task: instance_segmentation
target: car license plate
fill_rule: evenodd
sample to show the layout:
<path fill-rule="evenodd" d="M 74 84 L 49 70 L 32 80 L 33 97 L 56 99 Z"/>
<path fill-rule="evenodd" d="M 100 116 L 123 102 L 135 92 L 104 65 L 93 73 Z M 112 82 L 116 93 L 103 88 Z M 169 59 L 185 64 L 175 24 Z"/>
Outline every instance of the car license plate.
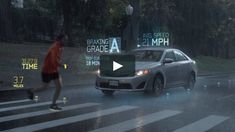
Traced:
<path fill-rule="evenodd" d="M 110 86 L 118 86 L 119 85 L 119 81 L 115 80 L 110 80 L 109 83 Z"/>

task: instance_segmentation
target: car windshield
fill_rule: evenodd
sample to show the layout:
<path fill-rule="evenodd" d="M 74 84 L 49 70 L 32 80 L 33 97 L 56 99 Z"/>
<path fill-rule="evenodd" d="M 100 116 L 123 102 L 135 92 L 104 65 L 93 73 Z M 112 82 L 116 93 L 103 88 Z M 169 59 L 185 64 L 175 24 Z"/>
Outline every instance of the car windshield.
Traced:
<path fill-rule="evenodd" d="M 134 54 L 136 58 L 136 61 L 139 61 L 150 62 L 148 61 L 152 62 L 156 62 L 160 61 L 161 57 L 163 53 L 163 51 L 153 50 L 140 50 L 138 51 L 134 51 Z"/>

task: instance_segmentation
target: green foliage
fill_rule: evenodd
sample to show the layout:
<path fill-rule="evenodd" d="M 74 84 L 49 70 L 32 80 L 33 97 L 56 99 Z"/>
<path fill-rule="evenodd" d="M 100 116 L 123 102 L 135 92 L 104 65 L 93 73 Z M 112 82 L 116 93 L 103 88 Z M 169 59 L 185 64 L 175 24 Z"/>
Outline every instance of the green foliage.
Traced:
<path fill-rule="evenodd" d="M 142 7 L 141 14 L 141 25 L 144 33 L 145 32 L 155 32 L 162 29 L 164 30 L 164 28 L 167 29 L 168 25 L 167 26 L 170 17 L 171 18 L 173 14 L 172 13 L 173 8 L 175 7 L 175 3 L 173 1 L 169 0 L 142 0 L 141 3 L 141 9 Z"/>
<path fill-rule="evenodd" d="M 200 73 L 201 72 L 205 71 L 208 72 L 228 72 L 235 71 L 235 66 L 234 68 L 235 62 L 235 60 L 230 60 L 221 58 L 217 58 L 208 56 L 199 56 L 195 58 L 195 60 L 197 63 L 197 65 Z"/>
<path fill-rule="evenodd" d="M 235 2 L 232 0 L 140 0 L 140 14 L 137 14 L 133 20 L 135 20 L 134 24 L 139 22 L 139 34 L 161 31 L 165 31 L 170 32 L 171 36 L 170 41 L 173 46 L 180 48 L 194 56 L 203 55 L 217 56 L 227 58 L 231 57 L 229 50 L 235 40 Z M 128 25 L 127 23 L 128 17 L 126 14 L 125 9 L 129 3 L 135 3 L 135 0 L 54 0 L 24 0 L 24 9 L 20 9 L 6 8 L 7 5 L 1 4 L 1 8 L 11 9 L 13 13 L 13 25 L 13 29 L 6 30 L 8 35 L 9 36 L 16 32 L 17 40 L 24 41 L 24 40 L 28 41 L 33 38 L 36 41 L 48 39 L 48 37 L 52 40 L 57 33 L 63 30 L 69 35 L 69 39 L 72 43 L 79 44 L 79 46 L 85 45 L 85 40 L 88 38 L 98 37 L 121 36 Z M 3 25 L 10 22 L 3 23 L 0 19 L 0 24 Z M 9 16 L 6 18 L 11 18 L 11 12 L 8 12 Z M 0 29 L 2 33 L 6 31 L 1 29 Z M 10 37 L 8 39 L 12 39 L 15 37 Z"/>

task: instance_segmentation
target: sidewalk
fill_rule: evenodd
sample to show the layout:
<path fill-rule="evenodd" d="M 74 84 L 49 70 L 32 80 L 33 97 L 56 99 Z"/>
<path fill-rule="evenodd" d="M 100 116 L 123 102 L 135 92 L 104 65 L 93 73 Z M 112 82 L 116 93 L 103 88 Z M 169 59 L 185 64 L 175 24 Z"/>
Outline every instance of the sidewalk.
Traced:
<path fill-rule="evenodd" d="M 198 74 L 199 78 L 201 76 L 205 77 L 203 76 L 217 76 L 230 75 L 235 75 L 235 71 L 227 72 L 217 72 L 219 71 L 215 72 L 207 71 L 202 71 L 204 72 L 199 72 Z"/>
<path fill-rule="evenodd" d="M 61 74 L 63 79 L 63 86 L 67 86 L 86 85 L 95 85 L 96 73 L 94 72 L 85 72 L 81 73 L 74 74 L 68 73 L 63 73 Z M 217 76 L 231 75 L 235 75 L 235 72 L 200 72 L 202 73 L 198 74 L 198 77 L 202 77 Z M 38 81 L 38 82 L 33 81 L 27 82 L 26 83 L 25 87 L 26 89 L 29 88 L 40 86 L 41 80 L 40 81 L 40 76 L 39 74 Z M 0 81 L 0 86 L 1 90 L 6 90 L 13 89 L 11 85 L 12 84 L 3 84 L 5 83 Z M 52 84 L 51 82 L 52 86 L 54 86 L 53 82 Z"/>

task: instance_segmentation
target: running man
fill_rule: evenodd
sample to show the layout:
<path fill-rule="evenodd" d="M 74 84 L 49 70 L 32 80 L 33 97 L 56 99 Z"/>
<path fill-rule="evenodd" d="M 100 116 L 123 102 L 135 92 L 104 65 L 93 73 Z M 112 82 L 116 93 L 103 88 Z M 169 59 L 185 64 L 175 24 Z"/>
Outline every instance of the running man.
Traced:
<path fill-rule="evenodd" d="M 63 108 L 58 107 L 57 103 L 56 105 L 56 100 L 57 100 L 60 94 L 62 86 L 62 79 L 59 73 L 59 67 L 62 66 L 61 61 L 61 57 L 62 51 L 64 44 L 64 40 L 65 36 L 61 34 L 61 35 L 58 36 L 53 44 L 49 49 L 45 58 L 44 61 L 41 74 L 42 80 L 42 86 L 38 88 L 35 88 L 28 90 L 28 94 L 29 98 L 33 100 L 34 96 L 34 92 L 38 92 L 48 88 L 49 87 L 49 83 L 53 80 L 55 84 L 56 87 L 52 102 L 52 105 L 50 106 L 50 110 L 57 111 L 61 110 Z"/>

